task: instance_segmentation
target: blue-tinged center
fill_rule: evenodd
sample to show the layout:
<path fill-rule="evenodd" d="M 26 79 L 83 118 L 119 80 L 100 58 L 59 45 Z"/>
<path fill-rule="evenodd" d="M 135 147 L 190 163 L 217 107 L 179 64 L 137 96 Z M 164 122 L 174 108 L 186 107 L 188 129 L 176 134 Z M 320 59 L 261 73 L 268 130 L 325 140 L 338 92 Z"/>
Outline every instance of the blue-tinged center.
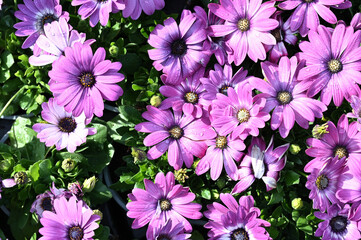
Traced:
<path fill-rule="evenodd" d="M 84 235 L 83 229 L 78 226 L 74 226 L 70 228 L 68 232 L 68 236 L 70 240 L 82 240 Z"/>
<path fill-rule="evenodd" d="M 45 197 L 44 199 L 43 197 L 41 204 L 41 208 L 44 210 L 52 211 L 53 207 L 52 202 L 50 197 Z"/>
<path fill-rule="evenodd" d="M 80 77 L 79 76 L 80 80 L 80 83 L 85 87 L 92 87 L 95 83 L 95 78 L 93 74 L 91 73 L 82 73 Z"/>
<path fill-rule="evenodd" d="M 59 129 L 63 132 L 69 133 L 74 131 L 77 125 L 74 119 L 70 117 L 65 117 L 60 120 L 58 124 Z"/>
<path fill-rule="evenodd" d="M 248 233 L 244 230 L 246 229 L 241 228 L 240 228 L 236 229 L 236 230 L 232 232 L 231 236 L 231 240 L 249 240 L 249 238 Z"/>
<path fill-rule="evenodd" d="M 335 216 L 337 217 L 333 217 L 330 221 L 331 230 L 336 233 L 340 233 L 346 230 L 348 223 L 348 221 L 346 217 L 340 216 Z"/>
<path fill-rule="evenodd" d="M 177 56 L 181 56 L 185 54 L 187 50 L 187 46 L 183 39 L 181 39 L 174 41 L 171 45 L 171 50 L 172 54 Z"/>

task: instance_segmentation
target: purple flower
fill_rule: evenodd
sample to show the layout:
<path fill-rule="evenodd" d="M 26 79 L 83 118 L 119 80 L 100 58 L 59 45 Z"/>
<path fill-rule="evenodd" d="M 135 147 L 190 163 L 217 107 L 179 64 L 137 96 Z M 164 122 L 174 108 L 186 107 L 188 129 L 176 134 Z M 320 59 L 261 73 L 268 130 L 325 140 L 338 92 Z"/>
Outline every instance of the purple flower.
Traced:
<path fill-rule="evenodd" d="M 327 105 L 331 102 L 331 97 L 336 106 L 340 106 L 344 97 L 348 100 L 354 95 L 358 95 L 360 92 L 359 84 L 361 83 L 361 55 L 361 31 L 354 32 L 353 27 L 347 27 L 343 24 L 338 24 L 332 33 L 325 27 L 321 25 L 317 28 L 317 31 L 310 31 L 309 36 L 310 42 L 305 41 L 299 44 L 300 49 L 304 52 L 299 53 L 300 58 L 306 60 L 306 67 L 300 70 L 299 79 L 313 82 L 307 93 L 310 96 L 314 96 L 321 91 L 321 101 Z"/>
<path fill-rule="evenodd" d="M 337 127 L 330 121 L 328 123 L 328 133 L 323 134 L 320 139 L 312 138 L 307 139 L 307 144 L 311 147 L 306 150 L 306 154 L 310 156 L 315 158 L 307 164 L 304 169 L 305 172 L 311 172 L 313 168 L 317 167 L 318 168 L 323 165 L 323 161 L 331 157 L 332 158 L 337 156 L 340 159 L 346 156 L 347 160 L 347 165 L 351 162 L 357 163 L 361 157 L 361 133 L 357 131 L 357 124 L 358 123 L 354 122 L 349 125 L 348 120 L 345 115 L 342 115 L 338 122 Z"/>
<path fill-rule="evenodd" d="M 30 56 L 29 63 L 34 66 L 42 66 L 50 64 L 58 59 L 63 53 L 66 47 L 72 47 L 75 42 L 85 43 L 90 45 L 96 41 L 93 39 L 85 41 L 86 37 L 85 33 L 79 33 L 75 30 L 69 31 L 69 26 L 65 18 L 60 17 L 59 21 L 54 21 L 51 23 L 45 24 L 44 29 L 44 35 L 40 35 L 35 44 L 33 51 L 34 55 Z"/>
<path fill-rule="evenodd" d="M 295 121 L 302 127 L 306 129 L 309 127 L 309 123 L 314 121 L 315 117 L 322 118 L 322 112 L 326 111 L 327 107 L 320 101 L 307 97 L 305 92 L 310 86 L 310 82 L 301 82 L 296 80 L 300 69 L 304 66 L 303 62 L 299 63 L 298 64 L 296 56 L 289 59 L 286 57 L 282 57 L 278 67 L 266 62 L 267 63 L 261 63 L 262 69 L 267 81 L 257 78 L 253 78 L 249 80 L 250 84 L 255 88 L 264 93 L 259 95 L 266 98 L 267 100 L 264 110 L 268 112 L 274 109 L 271 120 L 271 127 L 273 131 L 279 128 L 280 135 L 285 139 L 294 125 Z"/>
<path fill-rule="evenodd" d="M 239 200 L 239 205 L 237 202 L 230 194 L 225 194 L 221 193 L 220 197 L 222 201 L 226 206 L 226 207 L 219 203 L 214 203 L 207 206 L 208 210 L 204 214 L 210 221 L 203 226 L 211 230 L 207 233 L 211 240 L 220 239 L 228 240 L 235 239 L 264 240 L 270 239 L 268 234 L 264 228 L 264 226 L 271 226 L 268 222 L 259 218 L 260 210 L 254 206 L 254 200 L 252 196 L 242 196 Z"/>
<path fill-rule="evenodd" d="M 237 183 L 231 193 L 240 193 L 247 189 L 257 179 L 262 179 L 266 185 L 267 191 L 269 191 L 277 187 L 277 182 L 279 179 L 279 175 L 280 171 L 284 168 L 286 162 L 286 158 L 284 155 L 289 148 L 289 144 L 285 144 L 274 149 L 273 148 L 273 137 L 272 137 L 269 144 L 266 149 L 265 141 L 261 138 L 252 138 L 251 144 L 248 148 L 248 152 L 243 159 L 240 165 L 240 169 L 238 171 L 238 176 L 239 182 Z"/>
<path fill-rule="evenodd" d="M 48 211 L 43 211 L 43 216 L 40 221 L 43 227 L 39 229 L 39 233 L 43 235 L 39 240 L 50 240 L 54 239 L 63 240 L 67 240 L 71 239 L 75 240 L 92 240 L 94 235 L 94 230 L 100 226 L 95 222 L 101 219 L 98 215 L 93 214 L 93 211 L 88 207 L 84 201 L 78 199 L 74 196 L 67 200 L 64 196 L 54 200 L 54 212 Z"/>
<path fill-rule="evenodd" d="M 361 99 L 358 97 L 354 95 L 352 95 L 351 98 L 351 104 L 350 102 L 352 109 L 352 113 L 348 113 L 345 115 L 349 118 L 356 118 L 357 126 L 358 131 L 361 131 Z"/>
<path fill-rule="evenodd" d="M 327 213 L 317 212 L 314 213 L 316 217 L 325 221 L 319 223 L 318 228 L 315 233 L 315 237 L 321 237 L 325 240 L 336 239 L 351 240 L 360 239 L 361 235 L 357 227 L 357 222 L 352 220 L 349 218 L 350 210 L 351 209 L 349 205 L 342 205 L 334 204 L 327 209 Z"/>
<path fill-rule="evenodd" d="M 267 99 L 259 97 L 256 101 L 252 96 L 252 90 L 248 82 L 244 82 L 237 85 L 235 89 L 228 87 L 227 96 L 221 93 L 217 93 L 217 99 L 212 101 L 212 106 L 213 108 L 210 113 L 212 120 L 212 126 L 218 131 L 220 135 L 224 136 L 232 132 L 231 138 L 233 139 L 239 137 L 243 140 L 249 135 L 255 136 L 259 136 L 259 128 L 264 128 L 265 124 L 270 118 L 269 114 L 263 110 Z"/>
<path fill-rule="evenodd" d="M 165 26 L 158 24 L 151 33 L 148 40 L 149 44 L 156 49 L 147 50 L 150 58 L 150 59 L 154 60 L 153 66 L 159 71 L 163 70 L 163 72 L 167 75 L 166 84 L 175 85 L 179 84 L 184 79 L 190 76 L 202 66 L 205 67 L 209 61 L 210 55 L 209 51 L 204 50 L 203 45 L 207 37 L 205 27 L 205 23 L 201 20 L 197 19 L 195 15 L 188 10 L 183 10 L 179 27 L 173 18 L 169 18 L 163 22 Z"/>
<path fill-rule="evenodd" d="M 336 196 L 336 192 L 339 188 L 340 182 L 340 176 L 344 173 L 345 161 L 345 157 L 339 160 L 338 157 L 330 158 L 326 160 L 321 168 L 313 168 L 310 174 L 307 179 L 306 186 L 310 191 L 309 198 L 313 200 L 313 208 L 321 210 L 323 212 L 331 206 L 330 202 L 333 204 L 340 203 L 339 199 Z"/>
<path fill-rule="evenodd" d="M 34 45 L 39 36 L 44 33 L 44 25 L 51 22 L 56 21 L 61 17 L 64 17 L 68 22 L 69 18 L 69 14 L 66 12 L 62 12 L 62 7 L 59 3 L 59 0 L 39 0 L 35 1 L 31 0 L 24 0 L 24 4 L 18 4 L 19 11 L 16 11 L 14 15 L 23 22 L 16 23 L 13 27 L 17 29 L 15 35 L 21 37 L 30 36 L 23 42 L 22 48 L 25 49 L 30 47 Z"/>
<path fill-rule="evenodd" d="M 253 61 L 264 60 L 266 57 L 266 52 L 263 44 L 270 45 L 276 45 L 276 40 L 270 31 L 274 29 L 279 25 L 278 21 L 274 19 L 270 19 L 270 16 L 277 10 L 274 6 L 274 1 L 269 1 L 262 4 L 262 0 L 246 0 L 242 1 L 236 0 L 221 0 L 220 4 L 210 3 L 208 6 L 211 12 L 225 21 L 224 25 L 214 25 L 210 27 L 215 37 L 227 36 L 227 43 L 234 53 L 228 57 L 228 61 L 230 64 L 233 60 L 237 66 L 243 62 L 247 54 Z"/>
<path fill-rule="evenodd" d="M 103 99 L 111 101 L 115 101 L 123 94 L 123 90 L 117 83 L 124 79 L 124 75 L 118 72 L 123 65 L 117 61 L 113 63 L 105 59 L 106 51 L 102 48 L 98 48 L 94 55 L 90 46 L 76 42 L 72 48 L 68 47 L 65 50 L 65 56 L 61 56 L 57 61 L 53 63 L 53 68 L 49 73 L 50 79 L 49 83 L 50 89 L 53 93 L 57 104 L 64 107 L 66 111 L 71 112 L 76 117 L 80 116 L 83 111 L 88 119 L 92 117 L 93 113 L 100 118 L 103 114 L 104 106 Z"/>
<path fill-rule="evenodd" d="M 356 31 L 361 29 L 361 13 L 356 13 L 353 17 L 350 24 L 354 29 Z"/>
<path fill-rule="evenodd" d="M 79 146 L 86 141 L 86 135 L 93 135 L 96 133 L 96 129 L 92 128 L 85 128 L 85 115 L 83 114 L 78 117 L 73 116 L 72 114 L 65 111 L 64 108 L 56 104 L 55 100 L 52 97 L 46 104 L 46 102 L 42 104 L 42 109 L 43 109 L 41 114 L 43 119 L 49 123 L 37 123 L 33 125 L 33 129 L 38 133 L 37 136 L 41 142 L 45 142 L 45 145 L 49 147 L 55 145 L 58 151 L 65 148 L 70 152 L 74 152 L 77 146 Z"/>
<path fill-rule="evenodd" d="M 44 211 L 50 211 L 55 212 L 54 207 L 54 200 L 64 196 L 68 199 L 73 195 L 68 191 L 64 189 L 57 189 L 53 181 L 50 191 L 46 191 L 45 193 L 37 195 L 36 199 L 32 204 L 30 211 L 30 212 L 34 213 L 34 212 L 41 218 Z"/>
<path fill-rule="evenodd" d="M 0 199 L 2 198 L 1 194 L 2 190 L 2 188 L 10 188 L 16 185 L 16 183 L 14 179 L 13 178 L 7 179 L 2 179 L 0 176 Z"/>
<path fill-rule="evenodd" d="M 164 8 L 165 4 L 164 0 L 123 0 L 125 5 L 125 8 L 122 13 L 124 18 L 128 18 L 129 16 L 134 20 L 138 19 L 142 11 L 146 14 L 148 15 L 152 15 L 155 11 L 156 10 L 160 10 Z"/>
<path fill-rule="evenodd" d="M 239 161 L 243 155 L 242 151 L 245 149 L 245 145 L 242 140 L 238 139 L 231 139 L 230 135 L 224 136 L 219 135 L 215 138 L 207 141 L 208 146 L 209 146 L 205 155 L 200 161 L 197 166 L 196 170 L 196 174 L 200 175 L 206 172 L 211 169 L 210 173 L 211 177 L 214 181 L 218 179 L 222 171 L 224 165 L 227 175 L 234 180 L 237 180 L 237 167 L 234 161 Z"/>
<path fill-rule="evenodd" d="M 282 17 L 282 11 L 278 11 L 273 14 L 272 18 L 276 19 L 279 23 L 279 26 L 275 29 L 271 31 L 272 35 L 275 37 L 276 41 L 276 45 L 266 45 L 265 48 L 268 53 L 269 51 L 269 61 L 275 63 L 277 63 L 279 59 L 283 56 L 287 56 L 288 54 L 287 50 L 285 46 L 285 41 L 289 44 L 295 45 L 297 41 L 297 37 L 294 34 L 297 32 L 290 29 L 290 19 L 289 19 L 285 22 L 283 22 Z"/>
<path fill-rule="evenodd" d="M 182 166 L 184 162 L 188 169 L 193 163 L 193 155 L 200 158 L 204 156 L 207 146 L 205 142 L 200 140 L 206 140 L 214 138 L 216 134 L 211 128 L 204 118 L 196 120 L 192 115 L 182 115 L 182 112 L 174 112 L 174 114 L 169 110 L 161 110 L 152 106 L 147 106 L 147 111 L 142 114 L 143 118 L 149 121 L 138 124 L 135 127 L 136 130 L 142 132 L 151 133 L 145 138 L 143 142 L 145 146 L 154 146 L 147 152 L 147 157 L 152 160 L 158 158 L 168 150 L 168 162 L 175 170 L 179 170 Z"/>
<path fill-rule="evenodd" d="M 196 73 L 182 81 L 179 85 L 174 86 L 170 85 L 161 86 L 159 89 L 160 93 L 167 98 L 163 101 L 159 107 L 161 110 L 168 109 L 172 107 L 174 111 L 183 111 L 184 114 L 187 115 L 193 114 L 194 117 L 199 118 L 201 117 L 203 112 L 202 105 L 204 92 L 204 88 L 199 79 L 204 76 L 204 68 L 200 68 Z M 165 74 L 161 76 L 163 82 L 167 82 Z"/>
<path fill-rule="evenodd" d="M 292 31 L 300 30 L 299 31 L 302 37 L 306 36 L 310 30 L 316 31 L 316 30 L 320 23 L 318 15 L 327 22 L 333 24 L 337 23 L 337 19 L 334 13 L 330 10 L 330 6 L 336 6 L 345 2 L 345 0 L 334 0 L 330 1 L 326 0 L 320 0 L 316 1 L 310 0 L 305 1 L 303 0 L 286 0 L 278 5 L 281 9 L 288 10 L 295 9 L 290 18 L 290 27 Z"/>
<path fill-rule="evenodd" d="M 155 226 L 154 228 L 150 227 L 147 232 L 147 239 L 150 240 L 163 240 L 161 239 L 170 240 L 183 240 L 191 238 L 191 234 L 188 234 L 184 233 L 184 228 L 183 223 L 179 223 L 175 225 L 174 224 L 173 225 L 171 220 L 169 220 L 164 226 L 160 225 L 161 226 Z"/>
<path fill-rule="evenodd" d="M 341 202 L 346 203 L 355 203 L 360 204 L 361 202 L 361 173 L 359 157 L 357 161 L 349 162 L 347 164 L 347 168 L 345 172 L 340 180 L 340 185 L 339 189 L 336 194 L 336 196 Z"/>
<path fill-rule="evenodd" d="M 83 20 L 89 17 L 90 21 L 90 26 L 93 27 L 100 21 L 101 25 L 105 26 L 108 22 L 109 18 L 109 12 L 116 13 L 125 8 L 124 0 L 72 0 L 72 6 L 75 6 L 82 5 L 78 10 L 78 14 L 80 15 Z"/>
<path fill-rule="evenodd" d="M 175 185 L 175 180 L 172 172 L 168 172 L 166 176 L 161 172 L 156 175 L 155 183 L 147 179 L 144 179 L 145 189 L 134 188 L 131 194 L 128 195 L 131 201 L 126 206 L 128 210 L 127 215 L 130 218 L 135 218 L 131 228 L 139 228 L 145 226 L 149 221 L 149 226 L 148 231 L 152 231 L 150 229 L 165 225 L 167 221 L 171 220 L 174 225 L 179 223 L 183 224 L 185 231 L 191 231 L 193 226 L 184 218 L 199 219 L 202 217 L 200 210 L 202 206 L 197 203 L 191 203 L 195 198 L 195 194 L 190 192 L 188 186 L 186 188 L 179 184 Z"/>
<path fill-rule="evenodd" d="M 242 67 L 233 75 L 232 65 L 225 64 L 223 68 L 218 64 L 214 64 L 214 70 L 210 70 L 208 77 L 202 78 L 200 80 L 204 86 L 205 92 L 203 98 L 209 102 L 203 105 L 210 105 L 212 100 L 216 99 L 217 93 L 221 93 L 227 95 L 227 91 L 229 87 L 234 88 L 239 83 L 244 81 L 248 81 L 249 77 L 247 77 L 248 71 L 243 69 Z"/>

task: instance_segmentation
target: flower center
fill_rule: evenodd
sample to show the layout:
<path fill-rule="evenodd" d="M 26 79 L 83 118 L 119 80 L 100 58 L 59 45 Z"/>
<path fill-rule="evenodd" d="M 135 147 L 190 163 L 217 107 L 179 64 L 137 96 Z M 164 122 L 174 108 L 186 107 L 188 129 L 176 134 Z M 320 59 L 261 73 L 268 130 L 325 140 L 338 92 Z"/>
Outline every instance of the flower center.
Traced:
<path fill-rule="evenodd" d="M 224 149 L 227 145 L 227 138 L 224 136 L 218 136 L 216 139 L 216 147 L 222 149 Z"/>
<path fill-rule="evenodd" d="M 339 215 L 337 216 L 332 218 L 330 221 L 331 230 L 336 233 L 338 233 L 343 232 L 346 228 L 348 224 L 348 221 L 346 217 L 340 216 Z"/>
<path fill-rule="evenodd" d="M 63 132 L 67 132 L 68 133 L 73 132 L 77 125 L 74 119 L 70 117 L 64 117 L 66 118 L 62 118 L 59 122 L 58 125 L 59 129 Z"/>
<path fill-rule="evenodd" d="M 174 41 L 171 45 L 171 50 L 172 54 L 177 56 L 181 56 L 185 54 L 187 50 L 187 46 L 183 40 L 181 39 Z"/>
<path fill-rule="evenodd" d="M 26 184 L 28 181 L 28 177 L 26 173 L 24 172 L 17 172 L 14 176 L 14 180 L 16 184 L 20 185 L 22 184 Z"/>
<path fill-rule="evenodd" d="M 242 109 L 240 109 L 237 114 L 237 119 L 238 119 L 240 123 L 247 122 L 249 120 L 250 116 L 250 114 L 248 110 L 244 108 Z"/>
<path fill-rule="evenodd" d="M 74 226 L 70 228 L 68 232 L 68 236 L 70 240 L 82 240 L 84 235 L 83 229 L 78 226 Z"/>
<path fill-rule="evenodd" d="M 244 32 L 248 30 L 249 30 L 250 26 L 250 21 L 248 19 L 244 18 L 239 20 L 237 25 L 239 30 L 243 32 Z"/>
<path fill-rule="evenodd" d="M 44 211 L 45 210 L 52 211 L 53 207 L 51 200 L 51 198 L 50 197 L 46 197 L 42 199 L 41 206 Z"/>
<path fill-rule="evenodd" d="M 287 91 L 281 91 L 279 92 L 278 92 L 277 96 L 277 100 L 282 104 L 284 105 L 290 103 L 291 99 L 292 101 L 292 97 L 291 93 L 290 93 Z"/>
<path fill-rule="evenodd" d="M 249 238 L 248 233 L 244 230 L 246 229 L 240 228 L 232 232 L 231 236 L 231 240 L 249 240 Z"/>
<path fill-rule="evenodd" d="M 42 28 L 45 24 L 49 23 L 52 23 L 54 21 L 59 20 L 52 14 L 48 14 L 44 16 L 41 18 L 41 24 Z"/>
<path fill-rule="evenodd" d="M 324 175 L 319 175 L 321 176 L 318 176 L 316 181 L 316 185 L 319 190 L 323 190 L 328 187 L 329 182 L 328 178 Z"/>
<path fill-rule="evenodd" d="M 82 75 L 80 77 L 80 83 L 85 87 L 92 87 L 95 83 L 95 79 L 93 75 L 94 74 L 88 73 L 82 73 Z"/>
<path fill-rule="evenodd" d="M 339 60 L 335 59 L 333 59 L 329 61 L 328 64 L 328 69 L 329 69 L 331 73 L 337 73 L 341 71 L 342 69 L 342 64 Z"/>
<path fill-rule="evenodd" d="M 183 131 L 179 126 L 175 126 L 169 130 L 170 136 L 174 139 L 178 139 L 182 137 L 183 135 Z"/>
<path fill-rule="evenodd" d="M 271 33 L 275 38 L 277 42 L 281 42 L 282 40 L 282 33 L 280 28 L 277 28 L 273 30 L 272 29 Z"/>
<path fill-rule="evenodd" d="M 161 210 L 163 211 L 167 211 L 171 209 L 172 207 L 172 205 L 168 199 L 161 199 L 159 202 Z"/>
<path fill-rule="evenodd" d="M 219 92 L 227 96 L 227 92 L 229 87 L 228 85 L 223 85 L 219 90 Z"/>
<path fill-rule="evenodd" d="M 347 149 L 343 147 L 336 147 L 334 151 L 334 155 L 336 158 L 336 156 L 340 159 L 344 157 L 347 157 L 348 155 Z"/>
<path fill-rule="evenodd" d="M 198 99 L 198 95 L 196 93 L 192 92 L 188 92 L 185 96 L 185 98 L 186 102 L 194 104 L 197 103 Z"/>
<path fill-rule="evenodd" d="M 304 2 L 309 3 L 313 2 L 313 0 L 304 0 Z"/>

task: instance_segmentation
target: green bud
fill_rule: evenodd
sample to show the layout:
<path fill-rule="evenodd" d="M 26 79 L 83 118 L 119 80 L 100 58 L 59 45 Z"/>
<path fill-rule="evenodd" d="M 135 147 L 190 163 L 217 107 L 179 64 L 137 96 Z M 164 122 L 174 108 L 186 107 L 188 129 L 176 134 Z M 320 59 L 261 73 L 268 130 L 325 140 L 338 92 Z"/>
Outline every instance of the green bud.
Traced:
<path fill-rule="evenodd" d="M 69 158 L 65 159 L 62 162 L 62 167 L 61 165 L 62 169 L 66 172 L 70 172 L 74 169 L 76 164 L 75 161 Z"/>
<path fill-rule="evenodd" d="M 184 169 L 175 170 L 175 171 L 174 175 L 176 180 L 181 183 L 184 183 L 186 179 L 190 178 L 187 175 L 187 169 L 184 168 Z"/>
<path fill-rule="evenodd" d="M 160 97 L 156 95 L 153 95 L 150 100 L 150 104 L 155 107 L 158 107 L 161 103 L 162 101 Z"/>
<path fill-rule="evenodd" d="M 16 184 L 21 185 L 26 184 L 28 181 L 28 177 L 26 173 L 27 172 L 17 172 L 16 174 L 15 172 L 14 179 L 16 183 Z"/>
<path fill-rule="evenodd" d="M 295 155 L 299 153 L 301 149 L 301 147 L 299 145 L 295 144 L 291 144 L 290 148 L 289 149 L 291 153 L 291 154 Z"/>
<path fill-rule="evenodd" d="M 8 170 L 12 167 L 12 163 L 11 160 L 7 159 L 3 160 L 0 162 L 0 170 L 4 172 L 10 171 Z"/>
<path fill-rule="evenodd" d="M 119 49 L 118 46 L 114 45 L 113 45 L 109 48 L 109 52 L 112 57 L 117 57 L 119 53 Z"/>
<path fill-rule="evenodd" d="M 312 134 L 314 138 L 319 139 L 326 133 L 330 133 L 328 131 L 328 123 L 325 123 L 321 125 L 316 125 L 312 130 Z"/>
<path fill-rule="evenodd" d="M 82 187 L 83 192 L 91 192 L 94 188 L 96 181 L 97 181 L 95 176 L 92 177 L 87 179 L 83 182 L 83 189 Z"/>
<path fill-rule="evenodd" d="M 100 216 L 100 220 L 99 220 L 100 222 L 103 218 L 103 214 L 100 210 L 96 209 L 94 211 L 93 209 L 93 214 L 96 215 Z"/>
<path fill-rule="evenodd" d="M 146 159 L 146 154 L 143 150 L 136 148 L 132 147 L 131 150 L 132 150 L 131 155 L 132 155 L 134 159 L 134 163 L 136 163 L 136 164 L 141 162 Z"/>
<path fill-rule="evenodd" d="M 298 210 L 302 209 L 303 205 L 303 202 L 301 198 L 296 198 L 294 199 L 293 199 L 291 204 L 293 209 Z"/>

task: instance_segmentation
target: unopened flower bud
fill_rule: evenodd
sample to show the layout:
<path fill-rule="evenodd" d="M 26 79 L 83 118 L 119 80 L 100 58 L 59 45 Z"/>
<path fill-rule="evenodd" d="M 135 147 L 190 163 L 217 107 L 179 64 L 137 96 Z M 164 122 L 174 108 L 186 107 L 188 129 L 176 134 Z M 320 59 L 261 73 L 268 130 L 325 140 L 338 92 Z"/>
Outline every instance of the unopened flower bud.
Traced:
<path fill-rule="evenodd" d="M 291 204 L 293 209 L 298 210 L 300 210 L 303 206 L 303 202 L 301 198 L 296 198 L 294 199 L 293 199 Z"/>
<path fill-rule="evenodd" d="M 111 47 L 110 45 L 109 52 L 112 57 L 117 57 L 119 52 L 119 50 L 118 46 L 114 45 L 112 45 Z"/>
<path fill-rule="evenodd" d="M 96 179 L 94 175 L 93 177 L 86 179 L 83 183 L 83 192 L 91 192 L 94 188 L 95 184 L 97 180 Z"/>
<path fill-rule="evenodd" d="M 162 101 L 160 97 L 156 95 L 153 95 L 150 100 L 150 104 L 155 107 L 158 107 L 161 103 Z"/>
<path fill-rule="evenodd" d="M 146 155 L 145 151 L 142 150 L 137 148 L 131 148 L 132 151 L 131 154 L 132 155 L 134 159 L 134 163 L 138 163 L 143 161 L 146 157 Z"/>
<path fill-rule="evenodd" d="M 319 139 L 324 135 L 324 134 L 329 133 L 328 130 L 328 123 L 325 123 L 321 125 L 316 125 L 312 130 L 312 134 L 314 138 Z"/>
<path fill-rule="evenodd" d="M 12 164 L 10 160 L 6 159 L 4 161 L 3 159 L 0 163 L 0 169 L 1 171 L 6 172 L 11 168 Z"/>
<path fill-rule="evenodd" d="M 184 168 L 184 169 L 175 170 L 175 171 L 174 175 L 176 180 L 181 183 L 184 183 L 186 179 L 190 178 L 187 175 L 187 169 Z"/>
<path fill-rule="evenodd" d="M 28 181 L 28 177 L 26 173 L 27 172 L 19 172 L 15 173 L 14 177 L 15 183 L 19 185 L 26 184 Z"/>
<path fill-rule="evenodd" d="M 94 211 L 93 209 L 93 214 L 96 215 L 98 215 L 100 218 L 99 222 L 100 221 L 101 221 L 103 217 L 103 214 L 100 210 L 96 209 Z"/>
<path fill-rule="evenodd" d="M 291 144 L 290 148 L 289 149 L 291 153 L 291 154 L 295 155 L 299 153 L 301 149 L 301 147 L 299 145 L 295 144 Z"/>
<path fill-rule="evenodd" d="M 75 161 L 69 158 L 65 159 L 62 162 L 62 167 L 61 165 L 62 169 L 66 172 L 70 172 L 74 169 L 76 164 Z"/>

